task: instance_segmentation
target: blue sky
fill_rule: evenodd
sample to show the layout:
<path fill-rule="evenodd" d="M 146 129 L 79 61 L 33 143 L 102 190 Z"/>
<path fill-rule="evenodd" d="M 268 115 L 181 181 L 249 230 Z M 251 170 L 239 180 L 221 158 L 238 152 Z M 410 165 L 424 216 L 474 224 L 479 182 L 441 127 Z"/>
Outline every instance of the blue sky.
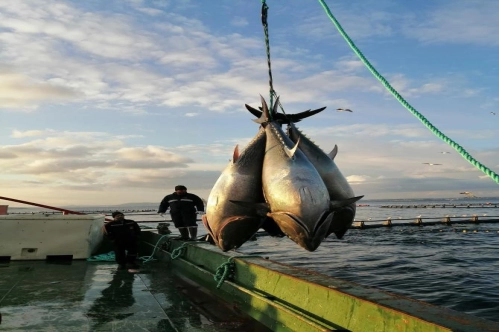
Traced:
<path fill-rule="evenodd" d="M 243 148 L 259 129 L 243 105 L 259 106 L 261 93 L 268 101 L 268 72 L 263 31 L 260 18 L 261 0 L 173 1 L 52 1 L 2 0 L 0 6 L 0 195 L 52 205 L 99 205 L 158 201 L 180 183 L 204 199 L 231 157 L 236 144 Z M 478 196 L 499 196 L 499 186 L 432 133 L 390 95 L 357 58 L 336 29 L 317 0 L 268 0 L 270 46 L 274 87 L 287 114 L 327 106 L 325 111 L 297 125 L 327 153 L 338 145 L 337 163 L 357 195 L 365 195 L 365 199 L 455 197 L 468 190 Z M 422 3 L 390 0 L 362 1 L 326 1 L 328 7 L 368 60 L 416 110 L 493 172 L 499 173 L 499 96 L 497 92 L 499 80 L 499 1 L 440 0 Z M 351 108 L 353 112 L 336 112 L 336 108 Z M 430 167 L 426 162 L 443 164 Z"/>

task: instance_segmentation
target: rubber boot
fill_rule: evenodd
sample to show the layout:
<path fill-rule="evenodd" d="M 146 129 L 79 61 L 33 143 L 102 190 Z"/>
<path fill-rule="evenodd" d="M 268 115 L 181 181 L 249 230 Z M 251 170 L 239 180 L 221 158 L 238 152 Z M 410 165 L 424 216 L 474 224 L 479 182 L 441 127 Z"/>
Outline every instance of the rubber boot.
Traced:
<path fill-rule="evenodd" d="M 197 227 L 189 227 L 188 229 L 190 236 L 190 241 L 196 241 L 197 239 Z"/>
<path fill-rule="evenodd" d="M 178 228 L 178 229 L 180 233 L 180 238 L 178 239 L 183 240 L 188 240 L 189 238 L 189 233 L 188 229 L 184 227 L 182 227 Z"/>

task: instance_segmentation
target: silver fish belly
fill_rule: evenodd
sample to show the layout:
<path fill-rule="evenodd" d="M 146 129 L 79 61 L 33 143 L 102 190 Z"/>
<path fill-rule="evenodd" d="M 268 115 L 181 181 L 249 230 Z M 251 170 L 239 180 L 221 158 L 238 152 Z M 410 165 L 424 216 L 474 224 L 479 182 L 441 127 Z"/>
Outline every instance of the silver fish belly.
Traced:
<path fill-rule="evenodd" d="M 236 146 L 232 160 L 222 173 L 212 189 L 208 198 L 206 212 L 203 218 L 203 223 L 219 248 L 225 251 L 239 247 L 256 233 L 266 218 L 250 207 L 233 203 L 229 200 L 242 201 L 255 204 L 264 202 L 262 187 L 262 169 L 266 140 L 265 130 L 261 129 L 240 155 Z"/>
<path fill-rule="evenodd" d="M 335 163 L 333 159 L 337 151 L 337 147 L 328 155 L 322 149 L 309 139 L 297 128 L 292 123 L 288 127 L 288 135 L 293 142 L 300 142 L 299 148 L 308 158 L 320 175 L 327 188 L 332 205 L 336 202 L 354 198 L 354 192 L 345 178 Z M 356 204 L 354 202 L 343 207 L 335 208 L 333 205 L 334 214 L 331 224 L 326 236 L 334 232 L 338 238 L 342 238 L 353 222 L 356 210 Z M 363 196 L 356 198 L 357 201 Z"/>
<path fill-rule="evenodd" d="M 279 124 L 270 121 L 265 127 L 267 139 L 262 172 L 262 181 L 264 196 L 270 208 L 270 215 L 281 229 L 288 237 L 307 250 L 314 251 L 321 243 L 329 229 L 331 219 L 329 194 L 325 185 L 319 174 L 313 165 L 301 151 L 292 147 L 296 145 L 285 135 Z"/>

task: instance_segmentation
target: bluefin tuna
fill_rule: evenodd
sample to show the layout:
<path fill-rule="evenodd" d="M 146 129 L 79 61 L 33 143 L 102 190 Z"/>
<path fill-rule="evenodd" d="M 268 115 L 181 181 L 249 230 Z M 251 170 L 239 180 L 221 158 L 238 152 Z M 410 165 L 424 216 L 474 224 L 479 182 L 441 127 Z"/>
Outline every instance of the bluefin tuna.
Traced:
<path fill-rule="evenodd" d="M 326 235 L 332 219 L 329 196 L 327 189 L 319 174 L 313 165 L 298 147 L 299 143 L 294 143 L 286 135 L 277 121 L 271 121 L 272 118 L 265 100 L 261 97 L 263 114 L 261 118 L 256 121 L 265 127 L 266 137 L 266 144 L 262 172 L 262 180 L 263 192 L 270 209 L 269 215 L 286 235 L 306 250 L 313 251 L 318 247 Z M 279 98 L 277 98 L 272 114 L 276 114 L 276 108 Z"/>
<path fill-rule="evenodd" d="M 300 142 L 299 148 L 308 158 L 320 175 L 326 186 L 328 191 L 331 204 L 331 211 L 334 211 L 332 222 L 326 236 L 334 233 L 337 238 L 341 239 L 353 223 L 356 210 L 356 206 L 355 202 L 364 196 L 354 197 L 354 192 L 334 161 L 338 149 L 336 145 L 328 155 L 318 146 L 300 131 L 293 123 L 289 123 L 287 133 L 290 138 L 293 142 Z M 352 200 L 352 203 L 342 208 L 340 206 L 348 199 Z"/>
<path fill-rule="evenodd" d="M 262 188 L 262 171 L 266 140 L 266 134 L 264 129 L 260 128 L 257 134 L 240 155 L 237 145 L 234 150 L 233 157 L 220 176 L 211 191 L 208 198 L 206 212 L 202 219 L 205 226 L 219 248 L 225 251 L 239 247 L 254 235 L 262 225 L 266 216 L 265 212 L 240 204 L 233 203 L 228 199 L 244 201 L 252 204 L 265 203 Z"/>

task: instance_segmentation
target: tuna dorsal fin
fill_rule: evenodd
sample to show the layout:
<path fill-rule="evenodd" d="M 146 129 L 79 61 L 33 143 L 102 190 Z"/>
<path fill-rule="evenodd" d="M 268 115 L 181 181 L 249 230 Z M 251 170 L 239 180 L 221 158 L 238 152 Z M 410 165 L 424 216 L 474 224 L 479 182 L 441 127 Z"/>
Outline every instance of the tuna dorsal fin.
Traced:
<path fill-rule="evenodd" d="M 333 161 L 336 156 L 338 151 L 338 148 L 336 144 L 335 145 L 333 149 L 328 155 Z"/>
<path fill-rule="evenodd" d="M 260 94 L 262 104 L 262 108 L 263 110 L 261 115 L 259 119 L 253 120 L 255 122 L 261 124 L 268 122 L 270 118 L 269 110 L 266 102 L 264 98 Z"/>
<path fill-rule="evenodd" d="M 234 150 L 233 153 L 232 163 L 236 163 L 239 158 L 240 154 L 239 155 L 239 150 L 238 145 L 236 145 Z"/>
<path fill-rule="evenodd" d="M 331 200 L 330 205 L 330 210 L 333 211 L 335 210 L 351 204 L 354 203 L 364 197 L 364 195 L 360 196 L 358 196 L 342 200 L 337 200 L 335 201 Z"/>
<path fill-rule="evenodd" d="M 298 148 L 298 146 L 300 142 L 300 138 L 299 137 L 294 147 L 291 149 L 287 148 L 284 144 L 284 149 L 289 158 L 294 158 L 294 154 L 295 154 Z"/>

